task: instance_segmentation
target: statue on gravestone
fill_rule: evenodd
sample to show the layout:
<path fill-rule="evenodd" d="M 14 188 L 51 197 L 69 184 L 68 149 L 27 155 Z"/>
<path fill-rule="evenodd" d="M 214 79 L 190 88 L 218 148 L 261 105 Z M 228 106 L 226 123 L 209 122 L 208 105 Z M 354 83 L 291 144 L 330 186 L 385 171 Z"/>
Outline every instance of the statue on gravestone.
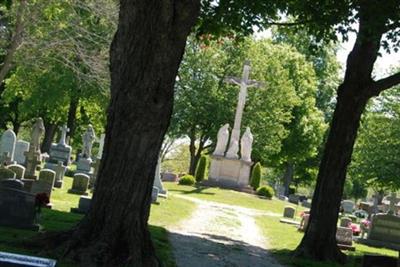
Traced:
<path fill-rule="evenodd" d="M 218 132 L 217 141 L 216 147 L 214 153 L 213 151 L 213 155 L 220 156 L 224 156 L 229 137 L 229 124 L 226 124 L 220 128 Z"/>
<path fill-rule="evenodd" d="M 241 159 L 245 161 L 251 162 L 251 154 L 252 150 L 253 136 L 251 132 L 249 127 L 247 127 L 246 130 L 241 139 Z"/>
<path fill-rule="evenodd" d="M 93 143 L 96 139 L 95 133 L 93 128 L 92 125 L 89 124 L 87 129 L 85 133 L 82 136 L 83 145 L 83 149 L 82 153 L 83 157 L 88 159 L 91 158 L 91 151 L 93 144 Z"/>
<path fill-rule="evenodd" d="M 40 117 L 36 119 L 36 121 L 33 126 L 31 136 L 31 141 L 30 145 L 34 147 L 36 151 L 40 151 L 40 139 L 43 134 L 45 131 L 45 129 L 42 118 L 41 119 Z"/>
<path fill-rule="evenodd" d="M 59 144 L 65 146 L 66 144 L 66 135 L 69 131 L 69 129 L 65 124 L 63 127 L 59 127 L 59 128 L 61 131 L 61 135 L 60 139 Z"/>

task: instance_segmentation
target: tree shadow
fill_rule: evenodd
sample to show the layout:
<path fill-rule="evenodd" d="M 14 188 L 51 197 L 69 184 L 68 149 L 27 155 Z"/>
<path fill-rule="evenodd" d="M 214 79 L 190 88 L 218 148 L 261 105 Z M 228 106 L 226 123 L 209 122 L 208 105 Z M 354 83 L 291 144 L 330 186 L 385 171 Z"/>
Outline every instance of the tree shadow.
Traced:
<path fill-rule="evenodd" d="M 196 188 L 192 190 L 188 191 L 184 189 L 168 189 L 168 191 L 175 192 L 179 192 L 183 194 L 198 194 L 211 195 L 215 195 L 215 193 L 209 192 L 203 192 L 204 190 L 209 188 L 210 187 L 202 186 L 196 186 Z"/>
<path fill-rule="evenodd" d="M 169 238 L 174 249 L 174 253 L 177 266 L 204 267 L 208 266 L 217 267 L 227 266 L 238 267 L 281 267 L 275 259 L 270 255 L 268 251 L 260 247 L 248 244 L 242 241 L 229 238 L 229 237 L 211 234 L 203 234 L 199 235 L 195 233 L 189 235 L 173 232 L 169 232 Z"/>

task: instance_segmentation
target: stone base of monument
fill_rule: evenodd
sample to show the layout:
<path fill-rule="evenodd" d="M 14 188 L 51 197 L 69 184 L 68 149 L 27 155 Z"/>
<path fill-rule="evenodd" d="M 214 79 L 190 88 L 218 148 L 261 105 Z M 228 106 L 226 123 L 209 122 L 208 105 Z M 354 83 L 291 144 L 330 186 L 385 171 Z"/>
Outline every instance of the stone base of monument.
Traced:
<path fill-rule="evenodd" d="M 77 168 L 75 172 L 76 173 L 84 173 L 90 176 L 92 175 L 91 167 L 92 161 L 91 159 L 84 158 L 80 158 L 77 163 Z"/>
<path fill-rule="evenodd" d="M 232 159 L 220 156 L 211 156 L 211 161 L 209 173 L 208 184 L 226 188 L 239 189 L 243 189 L 248 188 L 249 184 L 250 174 L 250 170 L 253 163 L 238 159 Z"/>

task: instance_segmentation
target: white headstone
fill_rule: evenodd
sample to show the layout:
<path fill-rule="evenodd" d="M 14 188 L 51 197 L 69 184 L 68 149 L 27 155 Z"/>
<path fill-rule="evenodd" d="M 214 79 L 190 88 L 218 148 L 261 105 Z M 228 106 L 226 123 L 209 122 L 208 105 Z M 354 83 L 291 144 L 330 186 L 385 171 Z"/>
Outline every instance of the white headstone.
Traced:
<path fill-rule="evenodd" d="M 354 209 L 355 203 L 353 201 L 349 200 L 343 200 L 342 202 L 342 206 L 344 213 L 352 213 Z"/>
<path fill-rule="evenodd" d="M 158 192 L 161 194 L 166 194 L 166 190 L 164 188 L 161 179 L 161 175 L 160 168 L 161 162 L 159 158 L 157 165 L 154 179 L 154 183 L 153 186 L 158 188 Z"/>
<path fill-rule="evenodd" d="M 0 141 L 0 155 L 4 155 L 4 152 L 8 152 L 8 155 L 13 162 L 14 158 L 14 154 L 16 142 L 16 136 L 13 130 L 9 129 L 3 133 L 3 134 Z"/>
<path fill-rule="evenodd" d="M 17 163 L 22 165 L 25 164 L 25 158 L 26 160 L 24 153 L 28 151 L 29 151 L 29 146 L 30 146 L 29 142 L 24 141 L 22 140 L 18 140 L 16 143 L 14 155 L 14 159 Z"/>

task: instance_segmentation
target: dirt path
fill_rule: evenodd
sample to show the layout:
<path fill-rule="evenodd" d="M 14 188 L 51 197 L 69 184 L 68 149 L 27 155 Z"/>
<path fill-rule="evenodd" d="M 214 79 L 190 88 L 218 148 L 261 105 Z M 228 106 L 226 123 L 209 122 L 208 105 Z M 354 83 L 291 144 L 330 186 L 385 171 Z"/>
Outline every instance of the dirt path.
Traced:
<path fill-rule="evenodd" d="M 260 232 L 253 217 L 263 213 L 255 210 L 201 200 L 185 196 L 175 195 L 197 204 L 197 208 L 192 217 L 185 221 L 180 225 L 170 229 L 170 238 L 178 267 L 236 267 L 260 267 L 282 267 L 270 256 L 266 250 L 267 244 Z"/>

